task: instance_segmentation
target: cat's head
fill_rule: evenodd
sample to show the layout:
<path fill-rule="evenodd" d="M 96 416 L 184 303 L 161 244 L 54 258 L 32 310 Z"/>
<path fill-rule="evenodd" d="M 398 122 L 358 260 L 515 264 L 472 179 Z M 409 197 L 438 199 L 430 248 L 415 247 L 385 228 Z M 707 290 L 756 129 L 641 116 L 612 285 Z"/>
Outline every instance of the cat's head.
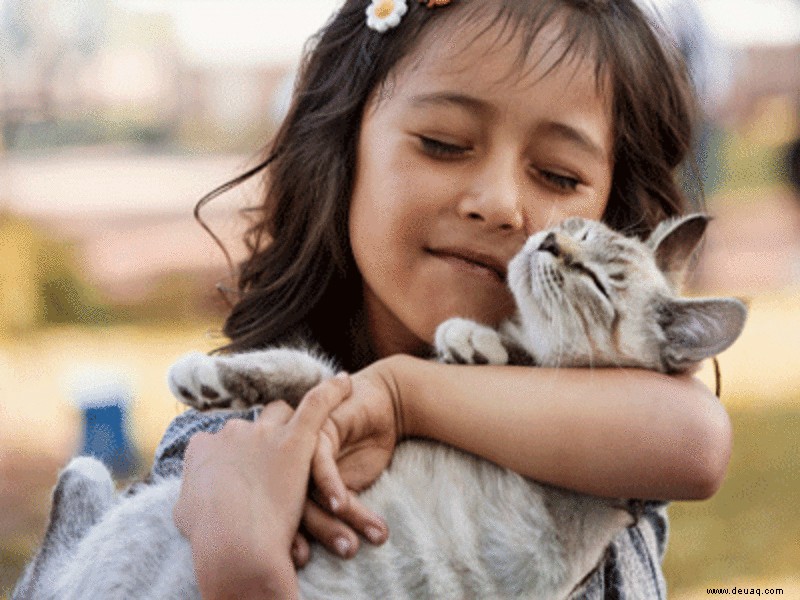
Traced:
<path fill-rule="evenodd" d="M 523 326 L 532 338 L 528 349 L 543 366 L 636 366 L 667 372 L 691 370 L 699 362 L 717 354 L 732 344 L 742 331 L 747 311 L 743 303 L 733 298 L 679 298 L 678 288 L 688 262 L 703 235 L 709 218 L 696 214 L 662 222 L 645 242 L 627 237 L 596 221 L 571 218 L 550 229 L 533 234 L 509 265 L 508 281 L 519 308 Z"/>

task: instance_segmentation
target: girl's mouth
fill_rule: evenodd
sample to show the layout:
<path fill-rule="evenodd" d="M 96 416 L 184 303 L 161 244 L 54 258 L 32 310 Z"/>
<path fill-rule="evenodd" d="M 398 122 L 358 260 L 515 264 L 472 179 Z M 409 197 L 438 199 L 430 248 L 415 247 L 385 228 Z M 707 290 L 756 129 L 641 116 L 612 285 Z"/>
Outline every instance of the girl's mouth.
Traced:
<path fill-rule="evenodd" d="M 504 261 L 496 257 L 469 249 L 463 248 L 427 248 L 427 253 L 447 262 L 452 266 L 462 271 L 487 278 L 504 284 L 506 277 L 506 267 Z"/>

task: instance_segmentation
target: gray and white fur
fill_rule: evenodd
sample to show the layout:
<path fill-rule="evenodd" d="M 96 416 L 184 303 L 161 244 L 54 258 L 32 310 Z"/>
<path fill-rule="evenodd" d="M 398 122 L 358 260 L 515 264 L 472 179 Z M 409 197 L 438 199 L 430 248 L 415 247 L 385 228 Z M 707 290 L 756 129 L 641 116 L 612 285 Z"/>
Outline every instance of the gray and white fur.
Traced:
<path fill-rule="evenodd" d="M 364 503 L 386 518 L 392 534 L 383 547 L 365 545 L 354 559 L 345 561 L 315 545 L 311 562 L 298 574 L 303 598 L 555 599 L 567 597 L 601 560 L 612 537 L 635 520 L 627 500 L 597 498 L 539 484 L 479 458 L 433 442 L 408 441 L 399 445 L 389 468 L 362 496 Z M 741 334 L 747 310 L 740 301 L 728 298 L 687 299 L 678 297 L 676 287 L 709 219 L 699 214 L 663 222 L 645 242 L 616 233 L 597 222 L 574 218 L 532 236 L 509 265 L 508 278 L 519 312 L 496 329 L 464 319 L 451 319 L 438 327 L 435 344 L 442 361 L 475 364 L 527 364 L 551 367 L 641 367 L 667 373 L 684 372 L 728 347 Z M 76 458 L 62 472 L 54 492 L 51 520 L 41 549 L 20 580 L 12 598 L 74 600 L 88 598 L 158 600 L 199 598 L 188 542 L 177 532 L 171 516 L 181 479 L 169 478 L 144 485 L 134 495 L 115 495 L 109 472 L 94 459 Z M 281 348 L 213 358 L 195 352 L 174 364 L 169 375 L 170 388 L 179 399 L 199 409 L 246 407 L 279 398 L 297 402 L 309 388 L 334 373 L 331 364 L 302 350 Z"/>

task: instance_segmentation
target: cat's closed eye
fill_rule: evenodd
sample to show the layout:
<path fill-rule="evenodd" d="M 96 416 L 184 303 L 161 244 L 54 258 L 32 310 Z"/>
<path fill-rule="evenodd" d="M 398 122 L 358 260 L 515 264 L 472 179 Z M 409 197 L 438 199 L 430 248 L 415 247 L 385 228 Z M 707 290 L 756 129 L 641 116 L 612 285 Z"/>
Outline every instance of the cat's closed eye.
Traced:
<path fill-rule="evenodd" d="M 606 299 L 611 299 L 608 292 L 598 276 L 593 270 L 578 262 L 575 262 L 570 265 L 573 269 L 589 278 L 597 289 Z"/>

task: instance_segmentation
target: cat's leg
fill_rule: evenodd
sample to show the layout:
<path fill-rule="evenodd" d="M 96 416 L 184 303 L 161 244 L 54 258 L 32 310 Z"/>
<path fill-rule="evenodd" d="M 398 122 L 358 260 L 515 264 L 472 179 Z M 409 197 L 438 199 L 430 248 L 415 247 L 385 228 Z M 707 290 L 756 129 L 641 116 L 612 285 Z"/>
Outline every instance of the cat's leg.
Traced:
<path fill-rule="evenodd" d="M 244 408 L 281 399 L 295 406 L 307 391 L 325 379 L 334 375 L 334 368 L 330 363 L 303 350 L 283 348 L 274 348 L 265 350 L 220 356 L 209 356 L 199 352 L 190 353 L 178 360 L 171 368 L 168 374 L 168 384 L 174 396 L 183 403 L 200 410 L 219 408 Z"/>
<path fill-rule="evenodd" d="M 99 461 L 90 457 L 79 457 L 72 460 L 62 472 L 54 489 L 49 523 L 39 552 L 25 570 L 12 595 L 12 600 L 22 600 L 48 597 L 47 586 L 53 581 L 55 572 L 69 560 L 77 544 L 115 502 L 115 492 L 114 483 L 106 467 Z"/>
<path fill-rule="evenodd" d="M 447 363 L 506 365 L 509 361 L 509 356 L 501 336 L 495 329 L 468 319 L 460 318 L 452 318 L 442 323 L 437 329 L 435 335 L 435 348 L 440 361 Z"/>

